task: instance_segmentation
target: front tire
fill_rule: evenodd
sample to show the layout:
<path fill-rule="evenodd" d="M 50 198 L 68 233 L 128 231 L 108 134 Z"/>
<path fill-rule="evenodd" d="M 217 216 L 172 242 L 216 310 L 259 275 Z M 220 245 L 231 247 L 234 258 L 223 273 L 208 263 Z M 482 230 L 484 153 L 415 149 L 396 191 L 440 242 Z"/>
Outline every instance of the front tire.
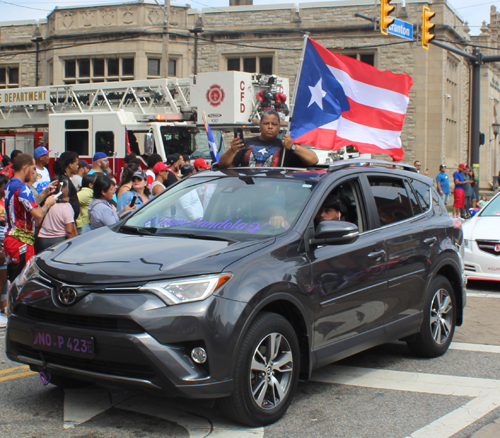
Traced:
<path fill-rule="evenodd" d="M 300 352 L 296 333 L 290 323 L 283 316 L 273 313 L 261 312 L 252 323 L 244 338 L 240 349 L 237 354 L 234 372 L 234 392 L 230 397 L 220 400 L 219 405 L 228 417 L 235 421 L 251 427 L 262 426 L 276 422 L 284 415 L 290 404 L 297 387 L 300 365 Z"/>
<path fill-rule="evenodd" d="M 424 303 L 424 316 L 420 333 L 417 334 L 415 339 L 411 341 L 407 341 L 410 350 L 417 355 L 430 358 L 437 357 L 443 355 L 447 350 L 452 341 L 456 325 L 456 301 L 453 289 L 448 279 L 442 276 L 437 276 L 431 283 L 427 291 Z"/>

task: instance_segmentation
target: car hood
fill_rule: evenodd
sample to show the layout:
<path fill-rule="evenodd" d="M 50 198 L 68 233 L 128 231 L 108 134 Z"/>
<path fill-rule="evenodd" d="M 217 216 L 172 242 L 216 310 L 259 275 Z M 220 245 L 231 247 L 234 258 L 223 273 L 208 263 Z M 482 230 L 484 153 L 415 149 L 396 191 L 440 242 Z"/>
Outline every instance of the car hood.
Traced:
<path fill-rule="evenodd" d="M 464 239 L 471 240 L 500 240 L 500 217 L 486 217 L 476 216 L 471 219 L 463 224 Z"/>
<path fill-rule="evenodd" d="M 138 282 L 156 279 L 191 276 L 203 274 L 222 272 L 225 267 L 237 260 L 263 248 L 274 242 L 274 238 L 265 240 L 244 242 L 231 242 L 164 236 L 133 235 L 118 233 L 105 227 L 62 243 L 42 253 L 37 261 L 40 268 L 50 276 L 61 281 L 74 284 L 104 284 L 128 282 Z"/>

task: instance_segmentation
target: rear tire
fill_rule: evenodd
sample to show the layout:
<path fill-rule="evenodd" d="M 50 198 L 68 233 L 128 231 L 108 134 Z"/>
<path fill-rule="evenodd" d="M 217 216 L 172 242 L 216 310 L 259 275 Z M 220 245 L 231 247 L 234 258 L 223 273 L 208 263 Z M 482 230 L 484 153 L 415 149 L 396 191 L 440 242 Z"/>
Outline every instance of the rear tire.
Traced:
<path fill-rule="evenodd" d="M 412 341 L 407 341 L 407 345 L 414 354 L 424 357 L 432 358 L 443 355 L 447 350 L 452 341 L 456 325 L 456 301 L 453 289 L 448 279 L 442 276 L 436 276 L 428 288 L 424 302 L 424 315 L 421 330 Z"/>
<path fill-rule="evenodd" d="M 237 422 L 252 427 L 264 426 L 275 422 L 281 418 L 289 407 L 297 387 L 300 367 L 300 351 L 296 333 L 290 323 L 283 316 L 273 313 L 263 312 L 257 316 L 250 326 L 238 351 L 234 371 L 234 390 L 231 396 L 217 401 L 220 407 L 228 417 Z"/>

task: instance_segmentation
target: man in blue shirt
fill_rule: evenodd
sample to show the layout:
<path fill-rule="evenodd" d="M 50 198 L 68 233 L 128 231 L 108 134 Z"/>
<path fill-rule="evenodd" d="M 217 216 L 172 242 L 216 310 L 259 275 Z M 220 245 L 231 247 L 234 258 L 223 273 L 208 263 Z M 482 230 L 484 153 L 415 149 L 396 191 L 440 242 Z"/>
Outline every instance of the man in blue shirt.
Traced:
<path fill-rule="evenodd" d="M 449 199 L 450 187 L 448 176 L 446 173 L 446 165 L 442 164 L 441 164 L 439 168 L 440 171 L 436 178 L 437 185 L 439 194 L 441 195 L 444 201 L 445 205 L 447 205 Z"/>

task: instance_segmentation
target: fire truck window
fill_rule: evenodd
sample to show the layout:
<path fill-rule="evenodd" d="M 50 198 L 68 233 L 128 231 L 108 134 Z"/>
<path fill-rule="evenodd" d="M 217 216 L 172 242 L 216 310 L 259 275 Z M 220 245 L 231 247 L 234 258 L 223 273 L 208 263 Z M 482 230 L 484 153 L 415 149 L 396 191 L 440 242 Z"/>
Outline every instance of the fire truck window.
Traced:
<path fill-rule="evenodd" d="M 89 127 L 89 121 L 85 119 L 81 119 L 79 120 L 66 120 L 65 123 L 65 128 L 68 129 L 88 129 Z"/>
<path fill-rule="evenodd" d="M 273 59 L 272 57 L 261 57 L 259 58 L 260 66 L 260 73 L 270 75 L 272 75 Z"/>
<path fill-rule="evenodd" d="M 66 151 L 70 151 L 75 152 L 80 156 L 89 156 L 89 131 L 74 131 L 65 131 L 65 145 Z"/>
<path fill-rule="evenodd" d="M 112 156 L 114 152 L 114 133 L 111 131 L 100 131 L 96 132 L 95 139 L 95 152 L 104 152 L 108 156 Z"/>

